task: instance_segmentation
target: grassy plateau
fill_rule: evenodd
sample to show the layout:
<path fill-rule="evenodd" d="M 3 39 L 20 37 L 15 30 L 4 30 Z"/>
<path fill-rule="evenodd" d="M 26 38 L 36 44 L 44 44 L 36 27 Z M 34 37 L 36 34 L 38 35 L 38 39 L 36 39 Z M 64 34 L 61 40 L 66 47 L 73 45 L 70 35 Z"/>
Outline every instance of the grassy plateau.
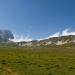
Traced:
<path fill-rule="evenodd" d="M 11 47 L 0 47 L 0 75 L 75 75 L 75 48 L 27 48 Z"/>

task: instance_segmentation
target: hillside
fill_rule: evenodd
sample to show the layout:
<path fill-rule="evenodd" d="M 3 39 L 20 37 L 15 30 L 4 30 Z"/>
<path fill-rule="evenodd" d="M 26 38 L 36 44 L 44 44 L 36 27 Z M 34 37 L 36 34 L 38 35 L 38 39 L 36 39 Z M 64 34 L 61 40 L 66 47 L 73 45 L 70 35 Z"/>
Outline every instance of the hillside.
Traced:
<path fill-rule="evenodd" d="M 50 46 L 54 45 L 52 46 L 57 45 L 58 46 L 67 44 L 68 46 L 68 44 L 72 44 L 73 43 L 74 45 L 75 41 L 75 35 L 68 35 L 70 36 L 65 36 L 55 37 L 51 38 L 38 41 L 39 40 L 35 40 L 28 42 L 23 42 L 25 41 L 16 43 L 20 46 L 31 46 L 29 47 L 34 46 Z M 69 46 L 70 46 L 71 45 L 69 45 Z"/>

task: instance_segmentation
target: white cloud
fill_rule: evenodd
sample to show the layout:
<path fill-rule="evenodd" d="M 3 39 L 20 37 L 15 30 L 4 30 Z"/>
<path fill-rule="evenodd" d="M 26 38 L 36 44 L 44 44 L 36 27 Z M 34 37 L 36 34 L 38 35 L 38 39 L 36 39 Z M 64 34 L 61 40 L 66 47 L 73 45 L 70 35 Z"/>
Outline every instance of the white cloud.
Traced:
<path fill-rule="evenodd" d="M 28 36 L 24 37 L 26 36 L 20 35 L 14 35 L 14 39 L 10 39 L 11 41 L 15 42 L 19 42 L 26 41 L 24 42 L 33 41 L 31 40 L 33 39 Z"/>
<path fill-rule="evenodd" d="M 60 32 L 58 32 L 45 38 L 39 39 L 38 40 L 38 41 L 51 38 L 54 37 L 59 37 L 60 36 Z"/>
<path fill-rule="evenodd" d="M 70 29 L 66 28 L 68 29 L 66 29 L 62 32 L 61 36 L 66 36 L 71 35 L 75 35 L 75 32 L 70 32 Z"/>
<path fill-rule="evenodd" d="M 69 30 L 71 29 L 68 28 L 62 31 L 63 32 L 58 32 L 49 36 L 45 38 L 39 39 L 37 39 L 38 41 L 51 38 L 55 37 L 64 36 L 75 35 L 75 32 Z M 18 42 L 24 41 L 29 42 L 27 41 L 32 41 L 34 39 L 30 38 L 30 36 L 29 35 L 25 37 L 26 36 L 20 35 L 14 35 L 14 39 L 10 39 L 11 41 Z M 35 34 L 35 36 L 36 36 L 36 35 Z"/>
<path fill-rule="evenodd" d="M 58 32 L 47 37 L 42 39 L 38 39 L 38 41 L 51 38 L 55 37 L 64 36 L 75 35 L 75 32 L 69 30 L 71 29 L 69 28 L 66 29 L 61 32 L 63 33 L 59 32 Z"/>
<path fill-rule="evenodd" d="M 75 32 L 70 31 L 70 29 L 68 28 L 62 31 L 62 33 L 60 32 L 58 32 L 48 37 L 49 38 L 55 37 L 64 36 L 75 35 Z"/>
<path fill-rule="evenodd" d="M 48 38 L 57 37 L 61 36 L 60 35 L 60 32 L 58 32 L 54 34 L 49 36 Z"/>

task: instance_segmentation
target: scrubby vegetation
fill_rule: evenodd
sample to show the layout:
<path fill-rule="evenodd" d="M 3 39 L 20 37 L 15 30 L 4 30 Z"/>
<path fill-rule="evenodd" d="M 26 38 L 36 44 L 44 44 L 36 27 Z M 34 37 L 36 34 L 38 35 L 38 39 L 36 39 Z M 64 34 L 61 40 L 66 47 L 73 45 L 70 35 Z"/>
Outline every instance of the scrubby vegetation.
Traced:
<path fill-rule="evenodd" d="M 75 75 L 75 48 L 49 48 L 45 47 L 43 48 L 44 47 L 37 48 L 39 47 L 35 48 L 26 48 L 22 47 L 24 48 L 16 47 L 1 47 L 0 50 L 0 75 Z"/>

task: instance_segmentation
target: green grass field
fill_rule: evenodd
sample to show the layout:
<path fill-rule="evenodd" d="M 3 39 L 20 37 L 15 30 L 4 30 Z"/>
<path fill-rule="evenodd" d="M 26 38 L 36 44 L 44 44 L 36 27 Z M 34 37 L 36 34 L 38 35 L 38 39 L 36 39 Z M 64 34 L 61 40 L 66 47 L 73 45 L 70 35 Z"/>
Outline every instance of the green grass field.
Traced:
<path fill-rule="evenodd" d="M 75 75 L 75 48 L 8 48 L 4 47 L 6 48 L 0 48 L 0 75 Z"/>

